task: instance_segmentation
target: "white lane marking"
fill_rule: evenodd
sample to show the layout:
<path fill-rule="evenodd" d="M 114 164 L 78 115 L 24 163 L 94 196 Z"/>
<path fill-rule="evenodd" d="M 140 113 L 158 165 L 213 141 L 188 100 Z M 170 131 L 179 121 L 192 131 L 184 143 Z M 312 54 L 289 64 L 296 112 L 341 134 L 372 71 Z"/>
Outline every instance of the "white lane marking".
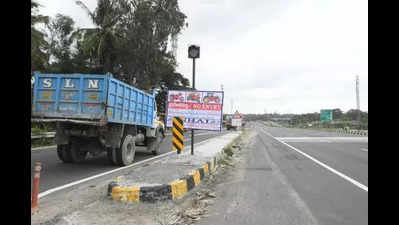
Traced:
<path fill-rule="evenodd" d="M 39 199 L 57 191 L 79 184 L 95 179 L 99 177 L 107 175 L 118 171 L 142 164 L 147 162 L 155 160 L 159 158 L 167 156 L 167 155 L 176 154 L 175 150 L 170 152 L 166 153 L 147 159 L 133 164 L 132 164 L 128 166 L 122 167 L 109 171 L 83 179 L 64 185 L 54 188 L 48 190 L 41 193 L 39 193 L 38 197 Z M 194 146 L 199 145 L 210 140 L 211 139 L 208 139 L 201 142 L 195 143 Z M 191 150 L 191 146 L 187 146 L 187 150 Z"/>
<path fill-rule="evenodd" d="M 329 142 L 327 143 L 336 142 L 368 142 L 368 137 L 274 137 L 277 139 L 281 141 L 288 142 Z"/>
<path fill-rule="evenodd" d="M 368 149 L 363 148 L 360 150 L 367 152 L 368 152 Z"/>
<path fill-rule="evenodd" d="M 368 192 L 368 187 L 355 180 L 340 172 L 325 164 L 311 156 L 292 146 L 284 142 L 277 139 L 270 134 L 264 130 L 262 128 L 262 132 L 273 138 L 283 144 L 287 146 L 301 154 L 317 163 L 318 164 L 332 172 L 341 177 L 352 183 L 356 186 L 367 192 Z"/>

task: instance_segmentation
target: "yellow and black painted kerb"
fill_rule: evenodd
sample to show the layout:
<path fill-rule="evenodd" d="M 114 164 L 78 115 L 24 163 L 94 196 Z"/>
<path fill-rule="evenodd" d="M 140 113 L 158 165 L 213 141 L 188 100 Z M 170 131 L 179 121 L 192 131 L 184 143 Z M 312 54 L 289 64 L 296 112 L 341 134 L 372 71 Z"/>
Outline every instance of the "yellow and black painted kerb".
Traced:
<path fill-rule="evenodd" d="M 172 121 L 173 126 L 172 129 L 173 137 L 172 141 L 173 145 L 173 150 L 177 151 L 178 155 L 184 148 L 184 143 L 183 145 L 184 140 L 184 136 L 183 131 L 184 133 L 183 117 L 173 117 L 173 123 Z"/>
<path fill-rule="evenodd" d="M 143 202 L 154 203 L 160 201 L 178 199 L 185 195 L 196 186 L 212 171 L 216 168 L 217 159 L 215 156 L 213 159 L 205 164 L 199 168 L 191 172 L 187 175 L 168 184 L 156 185 L 157 186 L 136 187 L 128 187 L 120 186 L 117 181 L 112 181 L 108 186 L 108 190 L 107 194 L 115 200 L 132 203 L 133 202 Z"/>

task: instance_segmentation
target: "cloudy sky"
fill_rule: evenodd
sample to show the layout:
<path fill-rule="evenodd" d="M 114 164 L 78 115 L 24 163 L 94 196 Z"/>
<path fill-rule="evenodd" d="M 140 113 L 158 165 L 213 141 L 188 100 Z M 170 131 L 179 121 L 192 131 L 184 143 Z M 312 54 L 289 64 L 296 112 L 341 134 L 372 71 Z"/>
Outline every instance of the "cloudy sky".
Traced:
<path fill-rule="evenodd" d="M 360 80 L 360 109 L 368 112 L 368 2 L 363 0 L 183 0 L 179 0 L 180 9 L 187 15 L 188 27 L 184 29 L 179 37 L 177 56 L 178 66 L 177 71 L 185 75 L 192 82 L 192 60 L 188 58 L 187 49 L 190 44 L 200 45 L 200 59 L 196 59 L 196 89 L 201 90 L 220 90 L 222 84 L 225 93 L 224 104 L 224 112 L 230 113 L 232 109 L 245 113 L 305 113 L 318 112 L 322 109 L 340 108 L 344 111 L 356 108 L 355 76 L 358 75 Z M 72 17 L 78 27 L 88 27 L 93 26 L 84 11 L 71 0 L 37 0 L 42 6 L 39 12 L 45 15 L 53 16 L 58 12 Z M 96 7 L 96 0 L 82 0 L 91 10 Z"/>

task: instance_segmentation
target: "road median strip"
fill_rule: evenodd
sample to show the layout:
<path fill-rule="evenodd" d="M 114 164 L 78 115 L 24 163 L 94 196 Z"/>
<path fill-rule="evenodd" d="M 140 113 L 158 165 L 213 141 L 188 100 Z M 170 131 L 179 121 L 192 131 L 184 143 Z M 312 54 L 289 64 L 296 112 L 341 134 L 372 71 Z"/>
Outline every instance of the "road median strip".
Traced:
<path fill-rule="evenodd" d="M 207 157 L 206 162 L 198 166 L 197 167 L 179 178 L 165 184 L 155 184 L 135 185 L 131 186 L 127 185 L 121 185 L 121 177 L 116 178 L 108 184 L 107 191 L 107 196 L 114 200 L 126 203 L 136 203 L 140 202 L 145 203 L 154 203 L 162 201 L 179 199 L 186 195 L 197 186 L 211 173 L 216 170 L 218 161 L 224 157 L 223 152 L 223 148 L 221 148 L 211 157 Z M 222 146 L 227 146 L 240 136 L 238 135 Z"/>
<path fill-rule="evenodd" d="M 170 152 L 164 153 L 160 155 L 143 160 L 128 166 L 122 167 L 115 169 L 99 174 L 79 180 L 54 188 L 47 190 L 43 192 L 39 193 L 39 199 L 40 199 L 49 195 L 55 192 L 81 184 L 98 178 L 128 169 L 133 169 L 140 168 L 146 165 L 151 165 L 155 164 L 163 159 L 176 154 L 176 153 L 172 151 Z M 194 146 L 198 148 L 198 147 L 203 145 L 215 138 L 216 138 L 218 137 L 214 137 L 214 138 L 208 139 L 194 144 Z M 192 147 L 187 147 L 187 151 L 189 152 L 191 148 Z M 46 148 L 50 148 L 54 146 L 50 146 Z M 145 189 L 141 189 L 141 191 L 145 191 Z"/>
<path fill-rule="evenodd" d="M 113 199 L 118 201 L 131 203 L 136 202 L 145 202 L 154 203 L 159 201 L 179 199 L 185 195 L 196 186 L 198 186 L 203 179 L 209 174 L 216 169 L 217 159 L 217 156 L 211 158 L 213 159 L 202 166 L 192 171 L 185 176 L 177 180 L 171 182 L 167 184 L 156 185 L 150 186 L 134 186 L 130 187 L 124 186 L 119 185 L 117 179 L 109 183 L 107 195 Z"/>

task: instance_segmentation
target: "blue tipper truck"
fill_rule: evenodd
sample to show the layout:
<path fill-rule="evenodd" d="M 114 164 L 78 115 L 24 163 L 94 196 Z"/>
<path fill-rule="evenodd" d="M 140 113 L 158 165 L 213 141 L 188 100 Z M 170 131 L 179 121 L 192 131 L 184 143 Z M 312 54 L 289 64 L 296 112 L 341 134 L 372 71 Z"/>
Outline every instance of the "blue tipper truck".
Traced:
<path fill-rule="evenodd" d="M 164 124 L 158 121 L 155 98 L 160 89 L 154 89 L 153 93 L 149 94 L 114 78 L 111 74 L 47 74 L 35 73 L 33 78 L 34 84 L 33 91 L 32 122 L 56 122 L 56 128 L 55 141 L 57 145 L 57 152 L 59 159 L 66 163 L 72 163 L 81 162 L 85 160 L 89 152 L 94 155 L 106 150 L 110 162 L 116 165 L 125 166 L 133 163 L 136 150 L 136 146 L 145 146 L 148 152 L 154 154 L 159 154 L 160 144 L 164 138 Z"/>

